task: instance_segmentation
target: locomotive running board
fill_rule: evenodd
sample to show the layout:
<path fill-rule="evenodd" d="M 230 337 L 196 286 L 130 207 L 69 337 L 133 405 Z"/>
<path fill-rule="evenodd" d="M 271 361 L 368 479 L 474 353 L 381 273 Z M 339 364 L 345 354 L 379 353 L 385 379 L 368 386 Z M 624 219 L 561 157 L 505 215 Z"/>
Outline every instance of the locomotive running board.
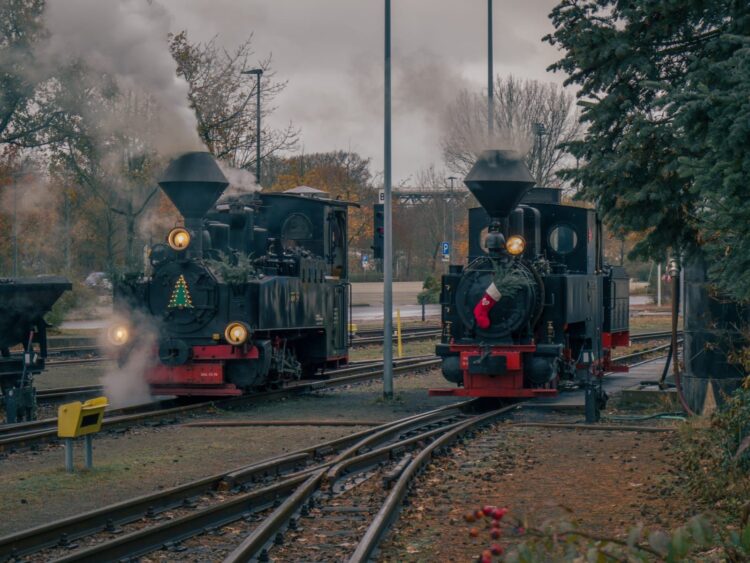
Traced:
<path fill-rule="evenodd" d="M 242 390 L 231 384 L 219 387 L 166 386 L 150 385 L 150 391 L 152 395 L 168 395 L 191 396 L 197 396 L 201 397 L 208 396 L 238 396 L 243 394 Z"/>

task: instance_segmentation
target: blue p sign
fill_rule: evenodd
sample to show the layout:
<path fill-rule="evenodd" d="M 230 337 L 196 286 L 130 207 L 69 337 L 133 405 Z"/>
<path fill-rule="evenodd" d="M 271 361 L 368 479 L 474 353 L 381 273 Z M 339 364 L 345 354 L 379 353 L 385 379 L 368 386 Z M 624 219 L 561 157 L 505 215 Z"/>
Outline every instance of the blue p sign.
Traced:
<path fill-rule="evenodd" d="M 450 246 L 449 242 L 442 242 L 442 253 L 445 257 L 450 255 Z"/>

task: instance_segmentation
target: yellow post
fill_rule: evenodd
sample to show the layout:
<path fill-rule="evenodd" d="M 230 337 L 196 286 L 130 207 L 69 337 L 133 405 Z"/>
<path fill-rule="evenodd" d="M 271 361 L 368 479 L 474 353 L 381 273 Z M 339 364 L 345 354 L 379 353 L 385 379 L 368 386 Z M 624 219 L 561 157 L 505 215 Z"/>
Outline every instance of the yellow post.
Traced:
<path fill-rule="evenodd" d="M 397 347 L 398 357 L 401 358 L 403 357 L 402 340 L 401 326 L 400 309 L 397 309 Z"/>

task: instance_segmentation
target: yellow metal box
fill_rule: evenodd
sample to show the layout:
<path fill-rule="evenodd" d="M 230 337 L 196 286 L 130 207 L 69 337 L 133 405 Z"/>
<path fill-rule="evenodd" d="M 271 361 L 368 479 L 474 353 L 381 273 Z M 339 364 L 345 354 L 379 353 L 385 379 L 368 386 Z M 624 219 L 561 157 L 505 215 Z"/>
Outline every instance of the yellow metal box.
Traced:
<path fill-rule="evenodd" d="M 97 432 L 101 429 L 104 410 L 108 403 L 107 397 L 98 397 L 86 401 L 82 403 L 80 401 L 66 404 L 60 406 L 58 412 L 58 437 L 63 438 L 74 438 Z"/>

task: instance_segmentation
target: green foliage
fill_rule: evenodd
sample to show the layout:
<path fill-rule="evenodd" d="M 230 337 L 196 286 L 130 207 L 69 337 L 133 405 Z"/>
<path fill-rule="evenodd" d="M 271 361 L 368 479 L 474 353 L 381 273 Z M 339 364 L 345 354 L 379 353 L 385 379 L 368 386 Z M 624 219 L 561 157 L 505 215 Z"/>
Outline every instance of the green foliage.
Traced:
<path fill-rule="evenodd" d="M 441 284 L 440 279 L 432 275 L 428 275 L 423 284 L 423 290 L 417 294 L 417 299 L 419 304 L 434 304 L 439 303 L 440 299 Z"/>
<path fill-rule="evenodd" d="M 563 0 L 549 14 L 556 31 L 544 39 L 563 51 L 563 57 L 550 68 L 570 75 L 565 83 L 578 85 L 582 119 L 588 125 L 584 139 L 566 145 L 580 165 L 561 174 L 580 188 L 581 196 L 597 204 L 606 221 L 616 229 L 647 232 L 645 238 L 636 245 L 633 254 L 661 259 L 667 251 L 703 252 L 713 258 L 712 277 L 727 292 L 737 298 L 750 298 L 750 199 L 746 194 L 750 165 L 750 107 L 746 98 L 750 87 L 750 3 L 731 0 L 653 1 L 648 0 L 581 2 Z"/>
<path fill-rule="evenodd" d="M 707 518 L 699 515 L 692 518 L 684 525 L 669 533 L 657 530 L 650 532 L 639 526 L 631 529 L 626 539 L 622 539 L 597 535 L 576 527 L 565 521 L 549 523 L 540 528 L 525 528 L 522 533 L 527 537 L 524 541 L 511 547 L 505 555 L 503 561 L 517 563 L 538 563 L 550 561 L 590 562 L 595 563 L 609 561 L 664 561 L 668 563 L 701 560 L 703 551 L 714 548 L 723 541 L 716 536 L 712 525 Z M 734 549 L 731 538 L 725 549 L 729 552 Z"/>
<path fill-rule="evenodd" d="M 515 262 L 503 263 L 497 260 L 495 263 L 495 273 L 493 279 L 494 284 L 500 292 L 502 297 L 514 298 L 519 291 L 528 286 L 528 279 L 524 273 L 516 266 Z"/>
<path fill-rule="evenodd" d="M 750 449 L 741 448 L 750 434 L 750 390 L 741 388 L 728 399 L 722 409 L 712 416 L 708 425 L 703 421 L 692 422 L 681 429 L 678 451 L 682 473 L 681 477 L 683 485 L 691 497 L 709 506 L 720 509 L 731 517 L 739 517 L 747 508 L 747 503 L 750 498 Z"/>
<path fill-rule="evenodd" d="M 259 272 L 252 263 L 250 256 L 243 254 L 228 255 L 220 251 L 218 260 L 207 260 L 209 267 L 221 276 L 224 281 L 231 285 L 242 285 L 250 280 L 258 277 Z"/>

